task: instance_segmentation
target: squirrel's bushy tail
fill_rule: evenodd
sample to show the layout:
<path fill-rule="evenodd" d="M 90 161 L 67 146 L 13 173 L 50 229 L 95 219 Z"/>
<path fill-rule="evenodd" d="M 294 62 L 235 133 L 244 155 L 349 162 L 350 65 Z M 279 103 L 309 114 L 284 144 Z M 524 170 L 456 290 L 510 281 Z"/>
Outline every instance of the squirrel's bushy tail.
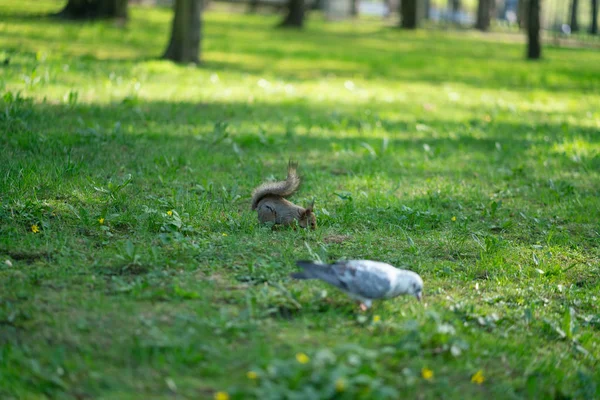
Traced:
<path fill-rule="evenodd" d="M 279 196 L 284 198 L 290 196 L 296 192 L 300 185 L 300 179 L 297 173 L 297 169 L 298 163 L 290 160 L 288 166 L 288 173 L 285 181 L 271 182 L 264 183 L 255 189 L 252 194 L 252 203 L 251 207 L 253 211 L 257 208 L 258 204 L 262 198 L 268 195 L 272 195 Z"/>

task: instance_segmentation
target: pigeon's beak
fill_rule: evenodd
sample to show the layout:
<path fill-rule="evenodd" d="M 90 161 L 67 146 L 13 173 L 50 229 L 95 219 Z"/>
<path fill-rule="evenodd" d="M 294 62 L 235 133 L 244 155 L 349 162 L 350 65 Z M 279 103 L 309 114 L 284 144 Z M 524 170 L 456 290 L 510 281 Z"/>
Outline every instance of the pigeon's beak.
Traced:
<path fill-rule="evenodd" d="M 417 300 L 421 302 L 422 300 L 422 293 L 420 292 L 418 293 L 414 296 L 418 299 Z"/>

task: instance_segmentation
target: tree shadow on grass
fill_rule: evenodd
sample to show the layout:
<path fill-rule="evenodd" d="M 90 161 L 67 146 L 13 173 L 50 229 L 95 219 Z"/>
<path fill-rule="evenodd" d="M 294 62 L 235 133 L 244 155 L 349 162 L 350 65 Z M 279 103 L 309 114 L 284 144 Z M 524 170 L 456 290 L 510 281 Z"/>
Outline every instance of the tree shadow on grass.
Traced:
<path fill-rule="evenodd" d="M 554 146 L 566 140 L 563 125 L 544 124 L 543 129 L 531 130 L 529 123 L 496 122 L 488 125 L 477 121 L 464 123 L 432 118 L 426 121 L 431 131 L 422 131 L 411 121 L 379 119 L 381 128 L 375 132 L 376 120 L 368 121 L 366 129 L 360 116 L 351 107 L 333 116 L 330 111 L 309 104 L 227 103 L 154 102 L 140 101 L 134 104 L 78 105 L 34 104 L 28 101 L 16 106 L 0 124 L 3 133 L 0 137 L 9 161 L 4 169 L 21 168 L 32 159 L 51 164 L 56 163 L 56 157 L 68 157 L 95 167 L 91 170 L 101 175 L 118 167 L 147 174 L 154 168 L 167 168 L 172 171 L 187 170 L 185 178 L 215 175 L 232 184 L 241 173 L 247 182 L 255 182 L 248 177 L 264 177 L 266 172 L 291 157 L 300 159 L 304 169 L 320 181 L 357 180 L 367 182 L 370 178 L 420 180 L 442 178 L 456 181 L 488 177 L 493 182 L 499 175 L 508 178 L 515 174 L 536 177 L 590 170 L 598 164 L 598 156 L 583 157 L 576 161 L 568 154 L 555 150 Z M 593 145 L 600 142 L 595 129 L 582 127 L 577 130 L 577 137 Z M 545 158 L 553 170 L 548 172 L 541 162 Z M 78 175 L 66 168 L 72 178 Z M 585 175 L 581 182 L 589 181 Z"/>
<path fill-rule="evenodd" d="M 475 119 L 460 122 L 431 115 L 415 122 L 411 119 L 393 119 L 361 113 L 362 105 L 341 107 L 333 110 L 308 103 L 283 103 L 239 102 L 233 101 L 208 103 L 131 100 L 126 99 L 122 102 L 103 105 L 34 103 L 29 100 L 15 106 L 0 123 L 5 124 L 6 133 L 10 133 L 10 123 L 19 121 L 21 126 L 29 129 L 36 127 L 40 133 L 57 135 L 63 137 L 76 137 L 89 126 L 98 126 L 102 129 L 111 129 L 113 124 L 131 124 L 133 136 L 139 139 L 197 140 L 195 136 L 210 134 L 217 123 L 227 123 L 231 128 L 242 127 L 234 136 L 241 138 L 246 147 L 267 151 L 269 146 L 259 139 L 271 136 L 293 142 L 295 136 L 301 147 L 323 149 L 336 142 L 356 149 L 363 142 L 378 146 L 383 137 L 387 137 L 390 145 L 413 146 L 421 149 L 426 143 L 431 147 L 448 147 L 450 151 L 467 147 L 473 150 L 494 154 L 500 142 L 511 157 L 517 157 L 531 145 L 543 146 L 548 149 L 568 136 L 563 123 L 496 121 L 489 123 Z M 575 134 L 592 144 L 600 143 L 596 130 L 590 127 L 576 127 Z M 60 124 L 45 125 L 46 121 L 59 118 Z M 384 133 L 378 133 L 373 129 L 377 122 Z M 275 127 L 273 131 L 266 131 L 260 127 Z M 254 126 L 251 132 L 246 131 L 247 125 Z M 289 133 L 291 128 L 297 133 Z"/>

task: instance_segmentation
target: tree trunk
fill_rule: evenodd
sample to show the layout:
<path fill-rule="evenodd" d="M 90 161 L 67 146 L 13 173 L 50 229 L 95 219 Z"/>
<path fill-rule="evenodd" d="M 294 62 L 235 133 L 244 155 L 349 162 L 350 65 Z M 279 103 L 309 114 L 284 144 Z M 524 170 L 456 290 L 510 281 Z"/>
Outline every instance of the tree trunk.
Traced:
<path fill-rule="evenodd" d="M 310 8 L 312 9 L 310 10 L 324 10 L 325 8 L 325 1 L 323 0 L 314 0 Z"/>
<path fill-rule="evenodd" d="M 201 27 L 201 18 L 202 0 L 175 0 L 174 7 L 174 14 L 170 40 L 167 49 L 162 57 L 176 62 L 187 63 L 200 63 Z"/>
<path fill-rule="evenodd" d="M 116 18 L 125 20 L 128 18 L 127 7 L 128 0 L 69 0 L 62 10 L 56 14 L 56 16 L 68 19 L 89 19 Z"/>
<path fill-rule="evenodd" d="M 384 13 L 384 18 L 388 18 L 391 16 L 392 12 L 392 4 L 391 0 L 384 0 L 384 4 L 386 8 L 385 12 Z"/>
<path fill-rule="evenodd" d="M 570 23 L 571 32 L 575 32 L 579 31 L 578 20 L 578 0 L 572 0 L 571 4 L 571 8 Z"/>
<path fill-rule="evenodd" d="M 453 22 L 458 22 L 459 18 L 458 13 L 460 12 L 461 6 L 461 0 L 450 0 L 451 6 L 452 17 L 451 18 Z"/>
<path fill-rule="evenodd" d="M 424 0 L 423 9 L 423 19 L 428 20 L 429 20 L 429 17 L 431 5 L 431 0 Z"/>
<path fill-rule="evenodd" d="M 506 18 L 507 2 L 504 0 L 495 0 L 493 6 L 494 10 L 491 15 L 494 15 L 496 19 L 504 19 Z"/>
<path fill-rule="evenodd" d="M 288 13 L 284 20 L 279 24 L 279 27 L 303 28 L 304 17 L 305 11 L 304 0 L 288 0 Z"/>
<path fill-rule="evenodd" d="M 350 0 L 351 2 L 351 8 L 350 12 L 351 16 L 355 17 L 358 16 L 359 10 L 358 8 L 359 4 L 359 0 Z"/>
<path fill-rule="evenodd" d="M 527 16 L 528 47 L 527 54 L 527 59 L 536 60 L 541 58 L 540 28 L 540 10 L 541 6 L 540 4 L 541 0 L 528 0 L 526 16 Z"/>
<path fill-rule="evenodd" d="M 590 32 L 592 34 L 597 34 L 598 32 L 598 0 L 591 0 L 591 12 L 592 14 Z"/>
<path fill-rule="evenodd" d="M 460 11 L 461 7 L 461 1 L 459 0 L 451 0 L 451 9 L 453 13 L 456 13 Z"/>
<path fill-rule="evenodd" d="M 488 31 L 490 27 L 491 17 L 491 0 L 479 0 L 478 3 L 477 14 L 477 18 L 475 27 L 479 30 L 484 32 Z"/>
<path fill-rule="evenodd" d="M 517 23 L 520 29 L 527 29 L 527 1 L 529 0 L 518 0 L 517 9 Z"/>
<path fill-rule="evenodd" d="M 258 9 L 259 4 L 259 0 L 250 0 L 249 2 L 248 13 L 256 13 Z"/>
<path fill-rule="evenodd" d="M 417 0 L 401 0 L 400 3 L 401 27 L 405 29 L 416 29 L 418 24 L 417 11 Z"/>

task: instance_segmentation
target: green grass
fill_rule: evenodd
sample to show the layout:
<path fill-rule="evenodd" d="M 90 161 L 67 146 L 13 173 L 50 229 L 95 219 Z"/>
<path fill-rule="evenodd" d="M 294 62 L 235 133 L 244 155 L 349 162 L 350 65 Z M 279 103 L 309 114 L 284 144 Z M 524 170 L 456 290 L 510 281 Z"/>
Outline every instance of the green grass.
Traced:
<path fill-rule="evenodd" d="M 495 42 L 472 32 L 398 31 L 373 20 L 360 23 L 326 23 L 313 14 L 304 33 L 273 30 L 278 17 L 207 11 L 201 68 L 155 60 L 166 44 L 171 14 L 167 9 L 132 8 L 130 25 L 123 29 L 109 23 L 64 23 L 31 15 L 58 10 L 62 2 L 12 1 L 0 4 L 0 85 L 4 100 L 0 104 L 0 396 L 4 399 L 73 398 L 211 398 L 220 390 L 238 399 L 255 398 L 588 398 L 600 398 L 600 315 L 597 308 L 600 289 L 600 51 L 546 47 L 543 62 L 525 62 L 522 42 Z M 361 258 L 381 260 L 419 272 L 425 283 L 425 303 L 403 298 L 378 303 L 365 315 L 347 297 L 322 283 L 289 281 L 295 260 L 318 256 L 324 259 Z M 248 206 L 251 189 L 270 177 L 284 178 L 288 158 L 298 159 L 305 183 L 294 201 L 305 204 L 315 197 L 319 226 L 317 232 L 261 228 Z M 485 379 L 481 386 L 470 380 L 480 369 Z M 307 353 L 308 364 L 297 362 L 296 353 Z M 422 377 L 423 367 L 434 372 L 431 381 Z M 247 371 L 257 372 L 257 380 L 246 378 Z"/>

